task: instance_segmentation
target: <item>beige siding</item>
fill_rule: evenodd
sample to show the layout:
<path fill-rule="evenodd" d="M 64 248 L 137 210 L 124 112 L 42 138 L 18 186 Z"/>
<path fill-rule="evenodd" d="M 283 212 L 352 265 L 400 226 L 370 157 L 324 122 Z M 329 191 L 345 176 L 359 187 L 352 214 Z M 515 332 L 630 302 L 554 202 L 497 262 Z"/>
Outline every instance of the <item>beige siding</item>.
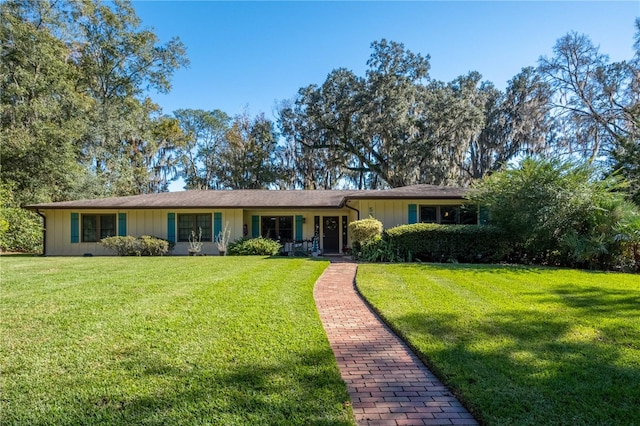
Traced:
<path fill-rule="evenodd" d="M 127 213 L 127 235 L 135 236 L 148 235 L 166 239 L 168 237 L 167 222 L 168 213 L 172 212 L 177 214 L 186 213 L 207 213 L 222 212 L 222 225 L 228 224 L 231 231 L 231 237 L 232 241 L 242 236 L 242 209 L 228 210 L 165 210 L 92 210 L 88 211 L 78 210 L 44 210 L 40 212 L 46 216 L 46 254 L 53 256 L 79 256 L 89 253 L 93 255 L 110 255 L 114 254 L 97 243 L 71 243 L 71 213 L 88 214 L 110 214 Z M 171 254 L 178 255 L 187 255 L 189 242 L 178 242 Z M 205 242 L 201 253 L 209 255 L 218 254 L 217 248 L 214 242 Z"/>
<path fill-rule="evenodd" d="M 425 200 L 417 199 L 415 200 L 360 200 L 356 203 L 352 202 L 349 204 L 359 210 L 361 219 L 371 216 L 381 221 L 385 230 L 398 226 L 408 224 L 408 213 L 410 204 L 414 204 L 418 206 L 433 205 L 460 205 L 463 203 L 459 200 Z"/>
<path fill-rule="evenodd" d="M 46 254 L 56 256 L 71 255 L 78 256 L 88 253 L 95 255 L 112 255 L 98 243 L 71 243 L 71 213 L 76 212 L 80 214 L 110 214 L 127 213 L 127 235 L 137 236 L 148 235 L 164 238 L 168 238 L 167 225 L 167 213 L 175 213 L 177 226 L 177 215 L 184 213 L 222 213 L 222 226 L 228 225 L 231 231 L 231 241 L 241 238 L 243 234 L 243 225 L 247 224 L 249 236 L 251 236 L 252 216 L 291 216 L 302 215 L 305 219 L 303 226 L 303 239 L 310 240 L 314 235 L 314 217 L 337 216 L 341 225 L 342 216 L 348 216 L 348 223 L 357 219 L 357 212 L 348 208 L 341 209 L 281 209 L 277 210 L 267 209 L 216 209 L 106 210 L 41 210 L 46 217 Z M 408 223 L 408 205 L 461 205 L 459 200 L 417 200 L 366 200 L 350 201 L 348 205 L 360 211 L 360 218 L 366 218 L 371 215 L 382 222 L 385 229 Z M 172 254 L 177 255 L 188 255 L 189 242 L 178 242 Z M 219 252 L 214 242 L 204 242 L 202 252 L 206 255 L 215 255 Z M 345 241 L 340 231 L 340 247 L 351 246 L 351 240 Z M 320 248 L 324 248 L 321 235 Z"/>

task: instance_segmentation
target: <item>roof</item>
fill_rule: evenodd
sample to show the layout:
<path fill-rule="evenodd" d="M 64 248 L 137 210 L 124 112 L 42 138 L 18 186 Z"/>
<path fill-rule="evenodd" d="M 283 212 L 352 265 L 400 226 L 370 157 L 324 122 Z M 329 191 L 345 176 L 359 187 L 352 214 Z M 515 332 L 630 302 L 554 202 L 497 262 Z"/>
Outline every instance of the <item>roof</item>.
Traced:
<path fill-rule="evenodd" d="M 193 190 L 177 192 L 170 192 L 106 198 L 34 204 L 25 207 L 31 209 L 143 209 L 182 208 L 341 208 L 348 200 L 377 199 L 462 199 L 467 192 L 465 188 L 439 186 L 431 185 L 414 185 L 405 187 L 383 190 Z"/>

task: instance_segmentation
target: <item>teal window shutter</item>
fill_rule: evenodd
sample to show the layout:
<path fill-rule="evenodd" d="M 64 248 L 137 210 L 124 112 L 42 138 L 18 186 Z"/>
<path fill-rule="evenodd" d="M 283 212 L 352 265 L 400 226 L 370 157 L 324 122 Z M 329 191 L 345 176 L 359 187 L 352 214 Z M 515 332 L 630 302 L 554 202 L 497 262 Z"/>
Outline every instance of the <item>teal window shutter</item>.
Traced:
<path fill-rule="evenodd" d="M 252 227 L 251 232 L 252 238 L 257 238 L 260 234 L 259 224 L 260 220 L 259 216 L 255 215 L 253 216 L 252 217 Z"/>
<path fill-rule="evenodd" d="M 71 213 L 71 243 L 78 243 L 79 241 L 79 213 Z"/>
<path fill-rule="evenodd" d="M 175 244 L 176 240 L 176 228 L 175 224 L 176 222 L 175 213 L 168 213 L 167 220 L 167 239 Z"/>
<path fill-rule="evenodd" d="M 409 204 L 408 207 L 408 224 L 414 224 L 418 222 L 417 213 L 417 205 L 415 204 Z"/>
<path fill-rule="evenodd" d="M 214 235 L 213 233 L 214 240 L 218 238 L 219 235 L 222 231 L 222 213 L 220 212 L 214 212 Z"/>
<path fill-rule="evenodd" d="M 303 216 L 301 215 L 296 215 L 295 218 L 295 239 L 299 241 L 303 239 Z"/>
<path fill-rule="evenodd" d="M 118 213 L 118 236 L 126 236 L 127 234 L 127 228 L 126 213 Z"/>

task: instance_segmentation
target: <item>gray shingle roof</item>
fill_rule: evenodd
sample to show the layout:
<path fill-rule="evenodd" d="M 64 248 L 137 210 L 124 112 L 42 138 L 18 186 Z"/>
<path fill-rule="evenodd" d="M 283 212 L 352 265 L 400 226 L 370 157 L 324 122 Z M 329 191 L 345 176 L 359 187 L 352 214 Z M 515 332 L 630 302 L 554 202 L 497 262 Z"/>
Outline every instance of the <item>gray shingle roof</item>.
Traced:
<path fill-rule="evenodd" d="M 119 197 L 35 204 L 26 207 L 30 209 L 130 209 L 196 208 L 340 208 L 350 199 L 462 199 L 467 190 L 463 188 L 428 185 L 416 185 L 386 190 L 368 190 L 364 191 L 354 190 L 214 190 L 171 192 Z"/>

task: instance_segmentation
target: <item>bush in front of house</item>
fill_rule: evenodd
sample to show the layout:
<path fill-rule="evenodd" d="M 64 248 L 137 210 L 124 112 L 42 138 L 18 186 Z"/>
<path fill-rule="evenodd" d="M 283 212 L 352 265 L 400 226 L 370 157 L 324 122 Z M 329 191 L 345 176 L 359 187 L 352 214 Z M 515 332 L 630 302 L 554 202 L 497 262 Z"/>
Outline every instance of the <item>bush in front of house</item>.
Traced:
<path fill-rule="evenodd" d="M 510 245 L 506 233 L 497 227 L 491 226 L 467 225 L 444 225 L 420 223 L 400 226 L 387 230 L 381 239 L 387 242 L 386 252 L 388 256 L 406 261 L 417 259 L 425 261 L 442 262 L 485 263 L 498 262 L 506 259 L 510 252 Z"/>
<path fill-rule="evenodd" d="M 0 184 L 0 251 L 7 252 L 37 252 L 42 251 L 43 237 L 43 232 L 42 219 L 34 212 L 26 210 L 20 207 L 11 187 L 5 184 Z"/>
<path fill-rule="evenodd" d="M 271 239 L 261 237 L 240 239 L 228 244 L 227 255 L 234 256 L 249 256 L 253 255 L 262 256 L 272 256 L 278 254 L 282 246 L 280 243 Z"/>
<path fill-rule="evenodd" d="M 517 167 L 494 173 L 476 183 L 467 198 L 488 210 L 490 223 L 503 229 L 513 240 L 514 261 L 595 269 L 620 269 L 637 268 L 634 248 L 639 242 L 636 223 L 638 212 L 638 207 L 625 199 L 626 182 L 617 175 L 603 177 L 601 171 L 591 165 L 569 163 L 558 160 L 532 159 L 528 157 Z"/>
<path fill-rule="evenodd" d="M 99 243 L 109 250 L 113 251 L 120 256 L 162 256 L 166 254 L 173 248 L 171 243 L 167 240 L 156 237 L 146 235 L 137 238 L 132 236 L 118 236 L 103 238 Z"/>
<path fill-rule="evenodd" d="M 364 242 L 382 234 L 383 226 L 379 220 L 370 217 L 370 218 L 354 221 L 348 224 L 348 230 L 352 241 L 356 246 Z"/>

